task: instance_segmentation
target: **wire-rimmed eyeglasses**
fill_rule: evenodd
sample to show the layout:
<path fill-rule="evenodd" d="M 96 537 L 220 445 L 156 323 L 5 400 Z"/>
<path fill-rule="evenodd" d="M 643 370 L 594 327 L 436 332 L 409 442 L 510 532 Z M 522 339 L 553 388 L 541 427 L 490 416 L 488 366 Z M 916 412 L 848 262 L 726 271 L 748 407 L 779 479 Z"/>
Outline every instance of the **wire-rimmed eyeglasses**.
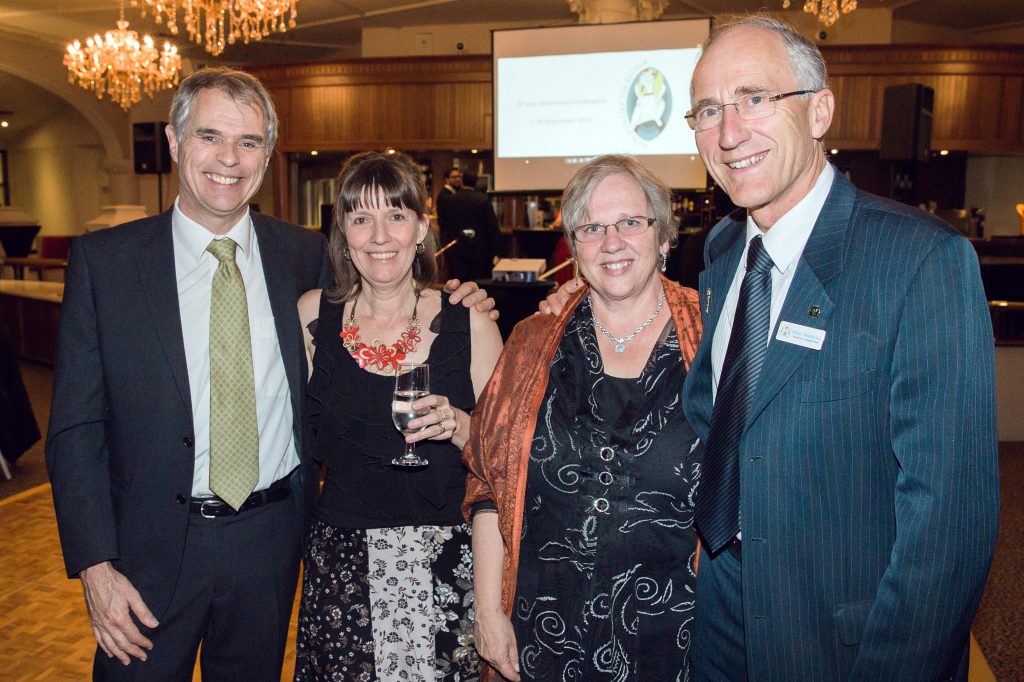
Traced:
<path fill-rule="evenodd" d="M 762 93 L 748 95 L 734 102 L 719 104 L 708 104 L 686 114 L 685 117 L 691 129 L 700 132 L 720 125 L 724 117 L 724 109 L 729 106 L 735 107 L 738 117 L 744 120 L 750 120 L 772 116 L 776 110 L 776 102 L 788 97 L 815 93 L 818 90 L 799 90 L 775 95 L 769 95 Z"/>
<path fill-rule="evenodd" d="M 631 216 L 610 224 L 599 224 L 595 223 L 582 225 L 573 229 L 572 234 L 577 242 L 591 242 L 598 241 L 604 238 L 609 228 L 614 227 L 620 236 L 633 236 L 641 234 L 656 222 L 656 219 L 644 216 Z"/>

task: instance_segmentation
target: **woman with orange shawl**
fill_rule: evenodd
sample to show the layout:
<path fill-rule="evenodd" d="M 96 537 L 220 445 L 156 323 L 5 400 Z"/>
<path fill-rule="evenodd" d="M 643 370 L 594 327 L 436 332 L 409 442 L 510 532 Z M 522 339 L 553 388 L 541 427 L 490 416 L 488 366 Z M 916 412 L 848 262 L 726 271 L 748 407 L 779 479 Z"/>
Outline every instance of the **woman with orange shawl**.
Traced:
<path fill-rule="evenodd" d="M 578 172 L 563 194 L 562 219 L 577 265 L 590 286 L 576 293 L 558 316 L 536 315 L 517 325 L 476 408 L 464 457 L 470 472 L 464 513 L 472 520 L 477 651 L 495 670 L 510 680 L 685 680 L 694 602 L 696 536 L 693 524 L 693 493 L 698 481 L 702 448 L 683 414 L 680 391 L 701 334 L 698 294 L 658 276 L 676 236 L 667 189 L 630 157 L 609 156 L 596 159 Z"/>

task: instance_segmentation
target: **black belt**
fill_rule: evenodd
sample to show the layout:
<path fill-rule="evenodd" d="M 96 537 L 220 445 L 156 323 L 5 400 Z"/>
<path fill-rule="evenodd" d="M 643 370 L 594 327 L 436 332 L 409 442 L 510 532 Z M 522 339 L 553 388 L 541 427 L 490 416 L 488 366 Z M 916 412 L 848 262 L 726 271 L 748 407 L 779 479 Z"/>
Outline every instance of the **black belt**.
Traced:
<path fill-rule="evenodd" d="M 739 538 L 735 538 L 724 548 L 739 561 L 742 561 L 742 543 Z"/>
<path fill-rule="evenodd" d="M 206 498 L 191 498 L 190 505 L 190 512 L 208 518 L 215 518 L 235 515 L 268 504 L 286 499 L 290 494 L 290 484 L 291 476 L 287 476 L 273 483 L 269 488 L 253 492 L 242 504 L 237 511 L 218 497 Z"/>

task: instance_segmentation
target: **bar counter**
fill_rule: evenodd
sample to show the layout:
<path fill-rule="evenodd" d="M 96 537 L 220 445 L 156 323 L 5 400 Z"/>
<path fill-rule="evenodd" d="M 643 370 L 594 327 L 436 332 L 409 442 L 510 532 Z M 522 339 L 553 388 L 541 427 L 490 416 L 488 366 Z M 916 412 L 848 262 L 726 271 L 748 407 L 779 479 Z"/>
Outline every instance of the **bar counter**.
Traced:
<path fill-rule="evenodd" d="M 0 280 L 0 319 L 12 337 L 12 342 L 20 357 L 52 366 L 54 362 L 61 301 L 63 296 L 64 284 L 59 282 L 12 280 Z"/>

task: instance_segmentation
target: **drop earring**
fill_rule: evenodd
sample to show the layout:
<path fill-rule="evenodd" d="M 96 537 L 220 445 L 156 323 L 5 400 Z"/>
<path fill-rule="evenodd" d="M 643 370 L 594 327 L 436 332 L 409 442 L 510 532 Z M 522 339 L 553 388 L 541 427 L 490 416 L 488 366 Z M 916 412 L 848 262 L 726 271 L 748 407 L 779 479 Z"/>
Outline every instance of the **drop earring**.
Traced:
<path fill-rule="evenodd" d="M 667 268 L 667 254 L 663 253 L 660 256 L 660 269 L 662 273 L 666 272 Z"/>
<path fill-rule="evenodd" d="M 345 247 L 343 251 L 343 256 L 346 261 L 351 261 L 351 255 L 349 247 Z"/>
<path fill-rule="evenodd" d="M 418 255 L 422 255 L 425 251 L 425 246 L 424 242 L 420 242 L 416 244 L 416 254 Z"/>

